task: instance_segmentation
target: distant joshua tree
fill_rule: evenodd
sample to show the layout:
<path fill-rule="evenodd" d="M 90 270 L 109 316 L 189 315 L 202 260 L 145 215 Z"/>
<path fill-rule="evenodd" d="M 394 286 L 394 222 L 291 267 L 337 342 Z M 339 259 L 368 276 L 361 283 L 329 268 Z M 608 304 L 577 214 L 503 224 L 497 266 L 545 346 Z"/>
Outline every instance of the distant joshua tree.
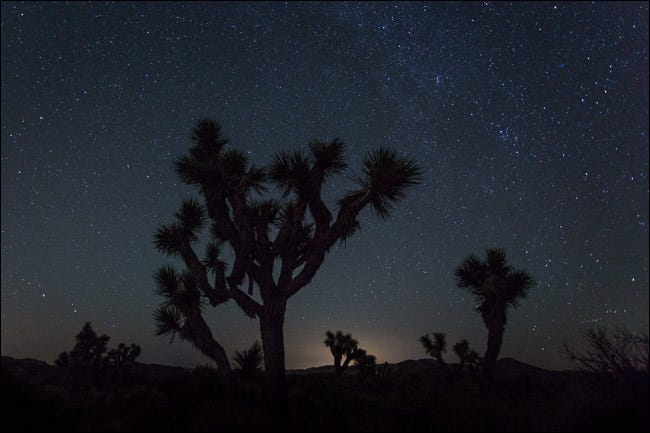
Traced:
<path fill-rule="evenodd" d="M 526 270 L 516 270 L 508 264 L 504 249 L 487 249 L 485 262 L 474 255 L 469 255 L 456 270 L 455 275 L 458 288 L 466 289 L 477 297 L 478 303 L 476 310 L 481 313 L 483 320 L 488 331 L 487 349 L 484 358 L 484 366 L 483 370 L 485 382 L 490 384 L 494 375 L 497 360 L 503 340 L 503 336 L 507 320 L 507 311 L 509 307 L 517 307 L 521 298 L 527 297 L 528 290 L 536 284 Z"/>
<path fill-rule="evenodd" d="M 130 346 L 126 346 L 124 343 L 120 343 L 116 349 L 111 349 L 108 353 L 106 357 L 106 362 L 109 368 L 121 368 L 125 365 L 134 362 L 136 358 L 140 355 L 141 351 L 140 347 L 134 344 Z"/>
<path fill-rule="evenodd" d="M 376 374 L 376 356 L 368 354 L 365 350 L 361 349 L 357 349 L 355 353 L 355 359 L 354 357 L 355 364 L 358 368 L 358 376 L 361 382 L 364 382 L 368 379 L 372 377 Z"/>
<path fill-rule="evenodd" d="M 468 354 L 465 359 L 466 364 L 468 365 L 469 369 L 473 376 L 476 376 L 476 372 L 480 366 L 482 362 L 482 359 L 478 353 L 474 350 L 470 350 Z"/>
<path fill-rule="evenodd" d="M 110 338 L 106 335 L 98 336 L 93 329 L 90 322 L 86 322 L 81 331 L 76 337 L 76 344 L 70 352 L 62 352 L 54 363 L 59 367 L 69 368 L 75 375 L 83 375 L 93 379 L 96 383 L 105 365 L 105 354 L 107 350 L 107 345 Z"/>
<path fill-rule="evenodd" d="M 433 333 L 434 340 L 432 341 L 428 334 L 421 336 L 419 340 L 425 349 L 426 353 L 436 359 L 439 365 L 445 365 L 446 363 L 442 357 L 442 353 L 447 351 L 446 333 Z"/>
<path fill-rule="evenodd" d="M 254 341 L 248 350 L 238 351 L 235 354 L 233 358 L 239 372 L 240 376 L 243 380 L 251 380 L 259 376 L 259 375 L 263 370 L 263 350 L 259 341 Z"/>
<path fill-rule="evenodd" d="M 110 339 L 107 335 L 98 336 L 93 329 L 90 322 L 86 322 L 81 331 L 76 337 L 76 344 L 70 352 L 62 352 L 55 362 L 56 366 L 69 369 L 73 374 L 76 380 L 80 378 L 92 379 L 94 386 L 98 386 L 102 376 L 108 372 L 121 371 L 122 367 L 135 361 L 141 351 L 139 346 L 133 344 L 128 347 L 121 342 L 116 349 L 111 349 L 107 354 L 107 345 Z"/>
<path fill-rule="evenodd" d="M 326 331 L 326 339 L 324 343 L 330 350 L 334 358 L 335 376 L 340 379 L 340 378 L 351 362 L 355 358 L 358 347 L 358 342 L 352 338 L 351 334 L 343 334 L 343 332 L 339 330 L 335 334 L 330 331 Z M 343 360 L 343 355 L 346 358 Z"/>
<path fill-rule="evenodd" d="M 455 354 L 459 357 L 459 363 L 458 370 L 463 371 L 464 366 L 469 354 L 469 343 L 466 339 L 462 339 L 453 346 L 453 350 Z"/>
<path fill-rule="evenodd" d="M 330 142 L 312 141 L 307 152 L 300 150 L 278 153 L 266 169 L 250 165 L 248 153 L 228 147 L 218 122 L 203 118 L 193 130 L 191 150 L 176 161 L 176 170 L 182 181 L 197 188 L 203 200 L 185 200 L 172 224 L 159 227 L 155 236 L 155 245 L 163 253 L 181 258 L 187 270 L 179 273 L 171 266 L 161 267 L 155 274 L 158 290 L 166 301 L 155 313 L 158 335 L 176 335 L 190 342 L 217 364 L 222 375 L 230 376 L 231 368 L 224 348 L 217 342 L 203 316 L 203 309 L 209 304 L 213 308 L 232 299 L 250 318 L 259 318 L 264 355 L 267 407 L 282 417 L 287 411 L 283 324 L 288 300 L 311 282 L 333 246 L 351 237 L 359 227 L 358 215 L 366 207 L 371 207 L 380 218 L 387 219 L 396 203 L 405 197 L 406 191 L 420 181 L 422 173 L 415 161 L 386 148 L 372 151 L 362 161 L 362 174 L 355 189 L 345 194 L 338 202 L 338 210 L 335 217 L 322 199 L 323 185 L 345 169 L 344 145 L 338 138 Z M 202 260 L 196 252 L 194 244 L 209 221 L 212 237 Z M 283 200 L 260 199 L 259 195 L 268 191 L 269 182 L 283 192 Z M 226 245 L 235 259 L 228 268 L 220 256 Z M 259 298 L 253 297 L 257 286 Z"/>

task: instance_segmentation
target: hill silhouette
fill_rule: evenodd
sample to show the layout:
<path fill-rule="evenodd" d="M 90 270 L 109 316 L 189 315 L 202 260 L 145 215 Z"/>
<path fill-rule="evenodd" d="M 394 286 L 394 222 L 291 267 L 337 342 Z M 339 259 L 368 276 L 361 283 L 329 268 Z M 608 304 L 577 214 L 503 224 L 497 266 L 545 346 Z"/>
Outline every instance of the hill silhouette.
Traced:
<path fill-rule="evenodd" d="M 648 376 L 641 375 L 630 383 L 612 383 L 594 374 L 577 371 L 550 371 L 509 358 L 499 359 L 494 400 L 486 401 L 480 394 L 476 380 L 467 374 L 461 376 L 452 364 L 442 368 L 431 358 L 380 365 L 382 372 L 370 380 L 359 380 L 356 367 L 347 369 L 340 383 L 334 380 L 333 365 L 287 371 L 290 408 L 288 431 L 498 431 L 560 431 L 609 430 L 648 431 Z M 73 390 L 70 379 L 65 370 L 42 361 L 2 356 L 2 430 L 124 431 L 141 430 L 177 431 L 251 431 L 268 430 L 272 427 L 256 414 L 263 403 L 263 381 L 224 384 L 214 369 L 208 367 L 186 368 L 136 362 L 129 366 L 121 383 L 104 383 L 101 387 Z"/>

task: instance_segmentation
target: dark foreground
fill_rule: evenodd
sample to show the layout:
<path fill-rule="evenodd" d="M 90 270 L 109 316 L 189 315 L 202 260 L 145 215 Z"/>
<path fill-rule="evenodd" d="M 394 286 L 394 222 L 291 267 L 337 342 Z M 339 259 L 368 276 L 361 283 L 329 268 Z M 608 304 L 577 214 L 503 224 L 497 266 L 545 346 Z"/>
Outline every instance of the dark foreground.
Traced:
<path fill-rule="evenodd" d="M 379 369 L 379 374 L 361 381 L 352 367 L 339 385 L 335 382 L 329 369 L 323 368 L 291 372 L 288 377 L 291 407 L 287 430 L 296 431 L 648 431 L 648 375 L 620 380 L 611 380 L 577 372 L 554 372 L 536 368 L 510 359 L 499 360 L 500 379 L 494 396 L 490 399 L 482 398 L 475 380 L 469 372 L 461 375 L 451 366 L 442 370 L 429 360 L 408 361 Z M 193 371 L 157 365 L 135 364 L 118 376 L 103 379 L 92 386 L 80 383 L 55 367 L 34 360 L 16 360 L 2 357 L 2 431 L 246 431 L 275 430 L 262 415 L 262 389 L 259 382 L 240 382 L 227 389 L 221 384 L 211 368 L 198 368 Z"/>

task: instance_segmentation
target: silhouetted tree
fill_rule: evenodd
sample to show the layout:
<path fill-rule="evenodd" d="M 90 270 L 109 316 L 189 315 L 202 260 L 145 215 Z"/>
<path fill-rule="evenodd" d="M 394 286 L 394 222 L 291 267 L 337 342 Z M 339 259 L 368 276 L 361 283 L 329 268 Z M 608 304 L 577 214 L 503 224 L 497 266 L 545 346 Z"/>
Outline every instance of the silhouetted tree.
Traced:
<path fill-rule="evenodd" d="M 74 375 L 75 381 L 81 378 L 92 380 L 94 385 L 97 385 L 101 371 L 105 364 L 104 357 L 107 350 L 107 344 L 110 339 L 107 335 L 98 336 L 91 326 L 90 322 L 86 322 L 79 334 L 75 337 L 76 341 L 75 345 L 71 351 L 61 353 L 55 362 L 56 366 L 68 368 Z"/>
<path fill-rule="evenodd" d="M 70 366 L 70 359 L 68 353 L 69 352 L 61 352 L 58 357 L 55 361 L 55 365 L 58 367 L 69 368 Z"/>
<path fill-rule="evenodd" d="M 176 170 L 183 182 L 198 188 L 204 201 L 184 200 L 173 224 L 159 227 L 155 236 L 155 245 L 163 253 L 181 258 L 188 270 L 178 273 L 169 266 L 160 268 L 155 275 L 159 291 L 166 301 L 156 312 L 157 334 L 177 335 L 190 342 L 216 362 L 222 374 L 228 375 L 231 371 L 226 352 L 214 337 L 202 314 L 205 305 L 217 306 L 231 299 L 251 318 L 259 318 L 264 355 L 267 398 L 275 413 L 286 413 L 287 405 L 283 327 L 287 301 L 314 278 L 328 251 L 338 242 L 347 240 L 360 226 L 356 216 L 369 205 L 381 219 L 387 219 L 395 203 L 405 197 L 406 190 L 420 182 L 421 171 L 413 160 L 400 156 L 395 151 L 380 149 L 369 153 L 363 160 L 363 174 L 358 180 L 358 188 L 344 195 L 338 203 L 338 211 L 335 218 L 322 199 L 322 189 L 325 182 L 345 170 L 344 145 L 338 138 L 330 142 L 312 141 L 307 152 L 300 150 L 276 154 L 268 168 L 260 168 L 250 164 L 247 153 L 226 146 L 228 141 L 223 137 L 219 123 L 203 118 L 193 130 L 191 150 L 176 162 Z M 211 221 L 211 240 L 202 261 L 192 247 L 207 221 Z M 258 199 L 254 195 L 265 193 L 269 182 L 282 189 L 284 200 Z M 230 247 L 234 259 L 228 275 L 220 253 L 225 245 Z M 273 225 L 278 229 L 273 240 L 270 235 Z M 253 297 L 257 286 L 261 302 Z M 274 273 L 278 262 L 280 272 Z M 241 289 L 247 279 L 246 289 Z"/>
<path fill-rule="evenodd" d="M 489 385 L 492 381 L 496 365 L 496 361 L 503 341 L 503 336 L 507 320 L 507 311 L 509 307 L 517 307 L 521 299 L 526 297 L 529 289 L 535 284 L 531 276 L 524 270 L 515 270 L 508 264 L 504 249 L 487 249 L 485 262 L 474 255 L 469 255 L 455 271 L 457 286 L 468 290 L 478 299 L 477 311 L 481 313 L 483 320 L 488 331 L 488 339 L 483 368 L 485 382 Z"/>
<path fill-rule="evenodd" d="M 59 367 L 66 368 L 71 371 L 75 379 L 75 385 L 79 378 L 92 379 L 94 386 L 98 386 L 102 376 L 110 370 L 116 371 L 122 368 L 126 364 L 134 361 L 140 353 L 140 347 L 136 345 L 132 345 L 129 347 L 122 343 L 119 344 L 117 349 L 111 349 L 107 354 L 107 345 L 110 339 L 107 335 L 98 336 L 91 326 L 90 322 L 86 322 L 81 331 L 76 337 L 76 344 L 70 352 L 62 352 L 54 363 Z"/>
<path fill-rule="evenodd" d="M 251 380 L 257 377 L 263 371 L 263 350 L 261 345 L 258 341 L 254 341 L 248 350 L 238 351 L 235 354 L 233 358 L 239 372 L 240 376 L 243 380 Z"/>
<path fill-rule="evenodd" d="M 334 358 L 335 374 L 336 378 L 340 378 L 353 359 L 358 348 L 358 342 L 352 338 L 351 334 L 344 334 L 339 330 L 335 334 L 330 331 L 326 331 L 326 339 L 324 342 L 327 347 L 329 347 Z M 345 360 L 342 359 L 345 354 Z"/>
<path fill-rule="evenodd" d="M 362 383 L 376 374 L 376 357 L 367 353 L 364 349 L 357 349 L 355 352 L 355 356 L 354 358 L 355 364 L 358 368 L 358 377 Z"/>
<path fill-rule="evenodd" d="M 446 334 L 444 333 L 433 333 L 434 338 L 433 342 L 430 338 L 428 334 L 421 336 L 419 340 L 425 349 L 426 353 L 435 358 L 440 366 L 446 364 L 442 357 L 442 353 L 447 351 Z"/>
<path fill-rule="evenodd" d="M 466 339 L 462 339 L 453 346 L 453 350 L 459 358 L 459 371 L 463 371 L 464 366 L 469 354 L 469 343 Z"/>
<path fill-rule="evenodd" d="M 604 326 L 589 327 L 582 335 L 588 346 L 583 353 L 578 353 L 566 340 L 563 346 L 562 353 L 571 360 L 577 362 L 581 369 L 597 373 L 614 375 L 620 378 L 624 378 L 638 372 L 648 373 L 649 341 L 647 334 L 635 334 L 624 328 L 616 328 L 610 334 Z"/>
<path fill-rule="evenodd" d="M 109 350 L 104 359 L 104 373 L 109 379 L 112 384 L 125 384 L 125 375 L 129 365 L 135 362 L 136 358 L 140 355 L 141 351 L 140 347 L 134 344 L 127 346 L 124 343 L 120 343 L 117 348 Z"/>
<path fill-rule="evenodd" d="M 479 368 L 482 362 L 482 360 L 479 354 L 474 350 L 470 350 L 470 351 L 467 355 L 465 361 L 467 364 L 471 373 L 472 373 L 472 376 L 476 376 L 476 372 L 478 368 Z"/>
<path fill-rule="evenodd" d="M 106 365 L 110 368 L 121 368 L 125 365 L 132 363 L 139 356 L 141 352 L 141 348 L 133 343 L 131 346 L 127 346 L 123 343 L 120 343 L 116 349 L 111 349 L 108 353 L 105 359 Z"/>
<path fill-rule="evenodd" d="M 392 391 L 397 375 L 394 371 L 393 367 L 388 364 L 386 361 L 384 364 L 376 369 L 376 376 L 378 384 L 378 390 L 383 392 Z"/>

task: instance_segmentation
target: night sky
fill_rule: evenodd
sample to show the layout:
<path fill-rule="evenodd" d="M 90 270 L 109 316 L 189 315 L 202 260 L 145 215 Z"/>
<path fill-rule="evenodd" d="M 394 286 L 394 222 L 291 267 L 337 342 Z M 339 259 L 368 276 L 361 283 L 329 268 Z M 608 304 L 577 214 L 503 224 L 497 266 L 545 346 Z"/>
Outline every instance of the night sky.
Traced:
<path fill-rule="evenodd" d="M 181 200 L 196 193 L 177 179 L 172 162 L 190 147 L 191 130 L 202 115 L 216 117 L 233 146 L 248 151 L 254 164 L 267 164 L 275 152 L 305 146 L 312 138 L 341 138 L 347 145 L 351 168 L 327 188 L 327 202 L 333 205 L 358 174 L 361 160 L 368 150 L 385 145 L 418 159 L 426 178 L 397 206 L 390 222 L 381 221 L 368 209 L 361 214 L 362 229 L 343 247 L 333 249 L 314 281 L 289 301 L 285 326 L 287 368 L 300 368 L 331 363 L 331 355 L 323 343 L 325 330 L 349 331 L 380 363 L 427 357 L 417 338 L 428 332 L 446 332 L 450 346 L 462 337 L 483 353 L 487 334 L 472 297 L 454 285 L 453 271 L 468 254 L 502 246 L 515 267 L 527 269 L 538 283 L 517 310 L 511 311 L 501 354 L 550 369 L 569 366 L 557 353 L 563 338 L 576 339 L 581 329 L 594 324 L 624 325 L 633 330 L 648 331 L 649 256 L 648 19 L 648 3 L 338 3 L 24 3 L 2 2 L 2 165 L 2 273 L 2 355 L 52 360 L 71 347 L 85 320 L 117 342 L 136 343 L 143 348 L 140 361 L 189 366 L 210 362 L 189 344 L 154 336 L 153 310 L 162 300 L 154 293 L 153 270 L 172 261 L 155 250 L 152 239 L 157 225 L 171 222 Z M 231 355 L 259 337 L 258 320 L 250 320 L 231 302 L 206 314 L 216 337 Z"/>

